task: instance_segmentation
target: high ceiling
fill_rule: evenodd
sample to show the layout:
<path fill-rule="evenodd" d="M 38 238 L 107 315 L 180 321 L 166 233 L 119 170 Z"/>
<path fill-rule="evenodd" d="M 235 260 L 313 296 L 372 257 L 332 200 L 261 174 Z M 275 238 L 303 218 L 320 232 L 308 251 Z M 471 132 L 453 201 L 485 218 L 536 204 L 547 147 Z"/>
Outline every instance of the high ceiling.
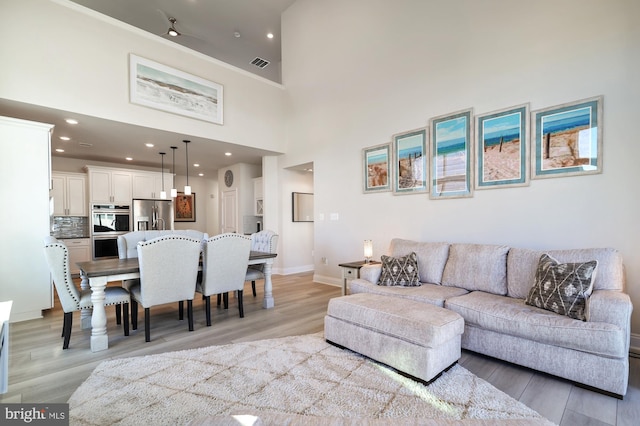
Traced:
<path fill-rule="evenodd" d="M 71 0 L 76 3 L 245 70 L 273 81 L 280 82 L 281 43 L 280 38 L 280 15 L 296 0 Z M 161 163 L 158 147 L 179 146 L 176 155 L 176 173 L 182 175 L 186 174 L 183 135 L 137 126 L 0 99 L 0 115 L 50 123 L 55 125 L 52 141 L 52 155 L 94 161 L 159 168 Z M 214 177 L 218 169 L 237 163 L 261 164 L 261 157 L 274 153 L 201 138 L 190 137 L 189 159 L 198 159 L 201 168 L 188 170 L 191 176 L 201 171 L 207 177 Z M 171 25 L 168 18 L 175 18 L 174 28 L 183 35 L 176 37 L 168 36 L 167 32 Z M 250 63 L 257 57 L 270 63 L 262 69 Z M 168 152 L 164 159 L 166 169 L 170 164 L 172 154 L 170 149 L 162 149 Z M 68 118 L 75 118 L 80 122 L 73 127 L 64 121 Z M 72 141 L 62 142 L 59 136 L 70 136 Z M 153 142 L 157 147 L 151 148 L 145 147 L 145 142 Z M 55 153 L 55 148 L 65 148 L 64 154 Z M 233 156 L 225 157 L 224 152 L 231 152 Z M 124 157 L 132 157 L 133 161 L 127 161 Z M 268 33 L 273 34 L 273 38 L 267 38 Z"/>

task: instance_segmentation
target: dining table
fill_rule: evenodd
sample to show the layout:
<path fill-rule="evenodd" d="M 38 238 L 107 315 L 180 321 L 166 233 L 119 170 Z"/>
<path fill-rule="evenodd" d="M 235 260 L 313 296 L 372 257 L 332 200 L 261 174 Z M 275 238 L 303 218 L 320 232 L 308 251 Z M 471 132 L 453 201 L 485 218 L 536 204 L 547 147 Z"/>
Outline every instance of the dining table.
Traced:
<path fill-rule="evenodd" d="M 112 258 L 78 262 L 76 263 L 80 270 L 81 288 L 91 290 L 92 311 L 82 310 L 81 325 L 83 329 L 91 328 L 91 351 L 95 352 L 108 349 L 107 321 L 104 303 L 106 286 L 110 282 L 139 278 L 140 274 L 138 258 L 129 258 L 125 259 Z M 271 271 L 273 262 L 277 254 L 266 252 L 251 251 L 247 265 L 254 265 L 263 264 L 264 282 L 264 296 L 262 306 L 265 310 L 275 306 L 272 289 Z"/>

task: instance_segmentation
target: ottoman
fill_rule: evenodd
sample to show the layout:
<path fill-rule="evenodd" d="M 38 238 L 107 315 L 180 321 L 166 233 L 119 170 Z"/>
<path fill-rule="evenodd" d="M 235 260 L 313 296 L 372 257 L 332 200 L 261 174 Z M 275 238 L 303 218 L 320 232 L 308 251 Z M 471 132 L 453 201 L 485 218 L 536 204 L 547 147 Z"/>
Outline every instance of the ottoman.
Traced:
<path fill-rule="evenodd" d="M 329 343 L 344 347 L 387 365 L 405 374 L 429 383 L 444 370 L 454 364 L 461 356 L 461 336 L 464 330 L 464 320 L 459 314 L 437 306 L 407 299 L 364 293 L 350 295 L 334 298 L 329 301 L 324 330 L 325 338 Z"/>

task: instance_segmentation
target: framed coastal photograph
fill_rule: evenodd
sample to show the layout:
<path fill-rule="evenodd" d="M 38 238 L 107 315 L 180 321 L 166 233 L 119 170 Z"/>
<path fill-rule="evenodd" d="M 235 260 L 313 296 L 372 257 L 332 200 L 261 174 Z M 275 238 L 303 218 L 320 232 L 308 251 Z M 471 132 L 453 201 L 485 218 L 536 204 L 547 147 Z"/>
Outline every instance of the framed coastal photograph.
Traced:
<path fill-rule="evenodd" d="M 431 152 L 430 177 L 430 198 L 434 199 L 471 197 L 473 193 L 472 189 L 473 173 L 472 160 L 472 124 L 473 112 L 471 108 L 451 114 L 430 118 Z"/>
<path fill-rule="evenodd" d="M 364 183 L 363 192 L 368 193 L 390 191 L 391 187 L 390 179 L 391 171 L 390 144 L 388 143 L 366 148 L 363 149 L 363 181 Z"/>
<path fill-rule="evenodd" d="M 184 193 L 178 192 L 178 193 L 174 201 L 174 222 L 196 222 L 196 208 L 195 199 L 196 201 L 195 193 L 191 193 L 190 195 L 185 195 Z"/>
<path fill-rule="evenodd" d="M 428 183 L 427 178 L 427 129 L 423 128 L 399 134 L 393 135 L 393 144 L 394 176 L 393 180 L 394 188 L 393 187 L 394 194 L 409 194 L 422 192 L 426 192 Z"/>
<path fill-rule="evenodd" d="M 525 104 L 477 116 L 475 133 L 476 141 L 476 154 L 475 158 L 476 184 L 475 189 L 487 189 L 529 185 L 528 173 L 529 167 L 529 105 Z"/>
<path fill-rule="evenodd" d="M 172 68 L 138 56 L 130 54 L 130 102 L 136 104 L 221 125 L 223 124 L 223 86 L 219 84 Z"/>
<path fill-rule="evenodd" d="M 602 173 L 602 134 L 603 96 L 596 97 L 552 107 L 532 112 L 532 137 L 535 142 L 534 146 L 535 152 L 532 156 L 532 178 L 545 178 Z"/>

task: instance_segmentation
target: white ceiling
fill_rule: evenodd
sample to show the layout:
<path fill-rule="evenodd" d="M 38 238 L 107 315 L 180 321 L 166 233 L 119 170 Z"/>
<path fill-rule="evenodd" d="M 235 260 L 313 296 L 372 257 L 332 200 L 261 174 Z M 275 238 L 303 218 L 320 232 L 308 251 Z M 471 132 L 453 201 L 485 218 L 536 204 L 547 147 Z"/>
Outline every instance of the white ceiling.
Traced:
<path fill-rule="evenodd" d="M 280 82 L 280 15 L 296 0 L 71 0 L 76 3 L 137 27 L 273 81 Z M 176 174 L 184 175 L 186 171 L 183 135 L 86 116 L 0 99 L 0 115 L 55 124 L 51 150 L 64 146 L 65 154 L 52 153 L 52 155 L 94 161 L 159 168 L 161 163 L 158 146 L 168 153 L 165 157 L 165 169 L 172 160 L 172 151 L 163 147 L 178 146 L 176 153 Z M 202 171 L 206 177 L 216 177 L 218 169 L 238 163 L 261 164 L 261 157 L 275 153 L 202 138 L 189 137 L 189 159 L 199 159 L 200 169 L 189 168 L 191 177 Z M 167 16 L 177 19 L 175 27 L 184 36 L 172 37 L 165 35 L 170 26 Z M 270 61 L 269 65 L 262 70 L 249 63 L 257 57 Z M 75 118 L 80 122 L 77 126 L 71 126 L 64 121 L 68 118 Z M 59 136 L 68 136 L 73 139 L 69 142 L 61 142 Z M 147 149 L 144 145 L 148 141 L 154 143 L 157 147 Z M 266 38 L 269 32 L 275 35 L 273 39 Z M 224 152 L 233 152 L 231 157 L 224 156 Z M 241 37 L 235 37 L 234 32 L 239 32 Z M 128 155 L 133 161 L 124 160 Z M 82 144 L 92 144 L 88 148 Z"/>

